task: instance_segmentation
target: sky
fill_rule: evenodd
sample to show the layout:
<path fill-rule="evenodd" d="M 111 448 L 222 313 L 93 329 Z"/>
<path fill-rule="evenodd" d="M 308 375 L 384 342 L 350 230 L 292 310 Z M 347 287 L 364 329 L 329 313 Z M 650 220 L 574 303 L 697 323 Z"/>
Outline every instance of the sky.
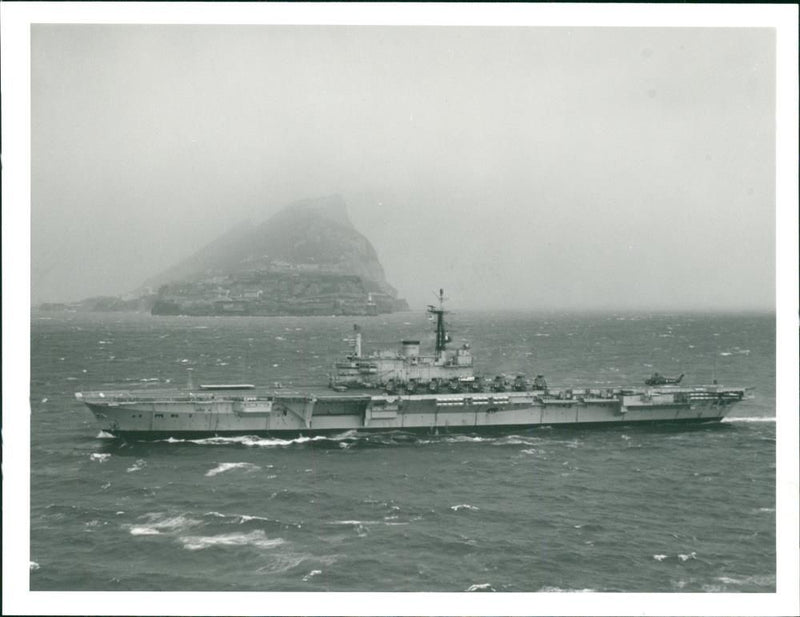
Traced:
<path fill-rule="evenodd" d="M 454 307 L 484 309 L 653 310 L 773 310 L 775 306 L 775 31 L 768 28 L 623 28 L 123 25 L 34 24 L 31 33 L 31 293 L 33 303 L 129 292 L 245 219 L 260 222 L 292 201 L 337 193 L 345 199 L 353 225 L 374 245 L 389 281 L 414 309 L 423 307 L 442 286 Z"/>

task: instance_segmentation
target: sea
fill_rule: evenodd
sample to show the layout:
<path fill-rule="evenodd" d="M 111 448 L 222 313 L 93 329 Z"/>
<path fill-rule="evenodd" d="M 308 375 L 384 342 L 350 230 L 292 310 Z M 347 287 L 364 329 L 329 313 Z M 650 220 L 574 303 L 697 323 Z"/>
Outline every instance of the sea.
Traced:
<path fill-rule="evenodd" d="M 104 433 L 73 393 L 84 390 L 131 389 L 236 382 L 297 387 L 325 384 L 334 361 L 347 350 L 354 322 L 362 327 L 365 351 L 396 347 L 402 338 L 421 338 L 423 348 L 433 348 L 433 324 L 416 312 L 366 317 L 171 317 L 132 313 L 33 312 L 31 318 L 30 589 L 79 591 L 496 592 L 776 592 L 775 315 L 754 313 L 555 313 L 458 311 L 447 315 L 453 346 L 469 340 L 481 375 L 544 374 L 551 386 L 591 388 L 640 383 L 651 374 L 686 375 L 683 382 L 753 386 L 755 393 L 720 424 L 691 426 L 542 427 L 502 434 L 425 435 L 344 433 L 327 437 L 271 438 L 253 436 L 123 442 Z"/>

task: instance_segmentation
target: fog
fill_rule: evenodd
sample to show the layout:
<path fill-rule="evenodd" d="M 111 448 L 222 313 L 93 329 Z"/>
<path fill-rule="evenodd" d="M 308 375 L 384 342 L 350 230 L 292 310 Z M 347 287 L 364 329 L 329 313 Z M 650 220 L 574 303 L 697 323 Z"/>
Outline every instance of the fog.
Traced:
<path fill-rule="evenodd" d="M 775 38 L 772 29 L 628 28 L 33 25 L 31 34 L 32 54 L 32 302 L 73 301 L 93 295 L 127 293 L 246 218 L 259 222 L 294 200 L 338 193 L 347 201 L 352 223 L 374 244 L 390 282 L 415 309 L 433 300 L 432 291 L 444 286 L 453 308 L 569 309 L 773 309 L 775 301 Z"/>

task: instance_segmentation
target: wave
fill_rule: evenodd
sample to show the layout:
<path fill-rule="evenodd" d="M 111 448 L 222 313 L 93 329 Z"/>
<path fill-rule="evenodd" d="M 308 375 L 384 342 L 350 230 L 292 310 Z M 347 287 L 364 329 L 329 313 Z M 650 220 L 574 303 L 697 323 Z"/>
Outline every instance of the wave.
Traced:
<path fill-rule="evenodd" d="M 685 554 L 677 554 L 672 557 L 666 554 L 656 554 L 652 555 L 652 558 L 657 561 L 662 562 L 668 560 L 678 560 L 682 562 L 686 562 L 690 560 L 697 560 L 697 553 L 693 551 Z"/>
<path fill-rule="evenodd" d="M 248 533 L 234 533 L 209 536 L 181 536 L 180 540 L 185 550 L 201 550 L 212 547 L 221 546 L 250 546 L 258 548 L 271 548 L 285 543 L 285 540 L 281 538 L 268 538 L 263 530 L 255 530 Z"/>
<path fill-rule="evenodd" d="M 143 516 L 144 522 L 143 524 L 128 526 L 131 535 L 159 535 L 163 533 L 172 533 L 179 532 L 197 525 L 201 524 L 201 521 L 187 517 L 183 515 L 169 516 L 162 513 L 148 513 Z"/>
<path fill-rule="evenodd" d="M 141 470 L 142 468 L 146 466 L 146 461 L 143 459 L 137 459 L 133 465 L 126 469 L 127 472 L 135 472 Z"/>
<path fill-rule="evenodd" d="M 322 571 L 317 569 L 311 571 L 302 578 L 303 582 L 307 582 L 312 578 L 322 573 Z"/>
<path fill-rule="evenodd" d="M 260 469 L 260 466 L 247 462 L 230 462 L 226 463 L 221 463 L 214 468 L 208 471 L 204 476 L 212 477 L 233 469 L 243 469 L 250 472 Z"/>
<path fill-rule="evenodd" d="M 111 453 L 92 453 L 90 456 L 90 460 L 102 463 L 107 461 L 111 457 Z"/>
<path fill-rule="evenodd" d="M 740 578 L 736 578 L 725 576 L 718 577 L 715 579 L 724 585 L 732 585 L 741 586 L 746 585 L 769 586 L 774 586 L 775 582 L 775 575 L 751 575 Z"/>
<path fill-rule="evenodd" d="M 332 438 L 325 436 L 304 437 L 303 436 L 292 439 L 268 438 L 263 438 L 253 435 L 224 437 L 218 436 L 206 438 L 192 439 L 183 439 L 171 437 L 163 440 L 155 440 L 168 443 L 191 443 L 199 445 L 240 445 L 248 447 L 280 447 L 319 441 L 331 440 Z"/>
<path fill-rule="evenodd" d="M 260 566 L 255 571 L 260 573 L 277 574 L 287 572 L 296 568 L 305 561 L 314 558 L 310 555 L 301 553 L 272 552 L 268 554 L 265 565 Z"/>
<path fill-rule="evenodd" d="M 204 517 L 211 517 L 225 519 L 229 519 L 227 522 L 238 525 L 245 525 L 252 522 L 255 524 L 264 523 L 274 526 L 285 528 L 293 527 L 298 529 L 302 528 L 302 523 L 285 522 L 267 517 L 257 515 L 239 514 L 225 514 L 215 511 L 205 512 Z"/>
<path fill-rule="evenodd" d="M 237 515 L 239 519 L 239 523 L 242 524 L 251 521 L 258 521 L 273 522 L 272 519 L 255 515 Z"/>
<path fill-rule="evenodd" d="M 130 532 L 131 535 L 160 535 L 160 531 L 152 527 L 140 526 L 131 527 Z"/>
<path fill-rule="evenodd" d="M 470 592 L 496 592 L 495 588 L 489 583 L 481 583 L 477 584 L 470 585 L 465 591 Z"/>
<path fill-rule="evenodd" d="M 460 504 L 458 505 L 450 506 L 449 510 L 452 510 L 456 512 L 462 510 L 471 510 L 476 511 L 480 509 L 479 507 L 473 506 L 469 504 Z"/>
<path fill-rule="evenodd" d="M 40 569 L 40 564 L 34 561 L 30 561 L 29 564 L 29 570 L 32 572 Z"/>
<path fill-rule="evenodd" d="M 577 589 L 566 589 L 555 586 L 544 586 L 538 590 L 538 592 L 561 593 L 576 593 L 574 592 L 584 593 L 595 592 L 596 590 L 591 588 Z"/>

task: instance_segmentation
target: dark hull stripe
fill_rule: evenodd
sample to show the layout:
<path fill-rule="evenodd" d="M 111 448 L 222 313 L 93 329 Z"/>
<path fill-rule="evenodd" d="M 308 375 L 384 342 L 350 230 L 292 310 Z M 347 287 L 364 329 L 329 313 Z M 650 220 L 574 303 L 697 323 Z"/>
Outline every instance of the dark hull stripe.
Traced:
<path fill-rule="evenodd" d="M 116 437 L 131 440 L 182 439 L 202 439 L 218 437 L 254 436 L 261 437 L 287 439 L 302 437 L 342 435 L 347 432 L 353 431 L 358 434 L 382 434 L 401 433 L 422 435 L 471 434 L 506 434 L 514 432 L 535 430 L 541 427 L 550 427 L 554 429 L 593 428 L 615 429 L 624 427 L 631 428 L 642 425 L 651 426 L 666 426 L 696 424 L 713 424 L 721 422 L 722 417 L 665 419 L 626 421 L 585 422 L 475 426 L 441 426 L 436 428 L 424 427 L 388 429 L 383 427 L 377 428 L 307 430 L 275 431 L 160 431 L 104 431 L 112 434 Z"/>

